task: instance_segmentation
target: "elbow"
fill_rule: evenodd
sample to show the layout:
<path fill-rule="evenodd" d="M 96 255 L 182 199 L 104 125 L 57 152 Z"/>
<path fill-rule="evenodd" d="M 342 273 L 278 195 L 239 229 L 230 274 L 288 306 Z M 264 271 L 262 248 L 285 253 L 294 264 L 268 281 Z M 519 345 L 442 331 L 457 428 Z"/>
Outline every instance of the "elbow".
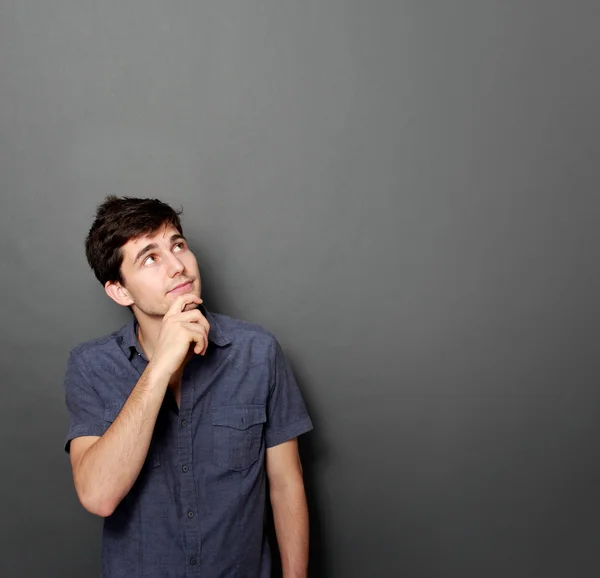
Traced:
<path fill-rule="evenodd" d="M 106 500 L 97 500 L 80 498 L 80 502 L 85 509 L 92 514 L 104 518 L 108 517 L 114 513 L 115 507 L 113 504 Z"/>
<path fill-rule="evenodd" d="M 84 509 L 90 513 L 103 518 L 109 517 L 115 510 L 117 505 L 114 501 L 90 491 L 86 491 L 78 489 L 77 494 L 80 502 Z"/>
<path fill-rule="evenodd" d="M 106 518 L 112 515 L 115 509 L 111 504 L 107 503 L 99 503 L 97 504 L 93 504 L 88 507 L 86 507 L 87 511 L 99 517 Z"/>
<path fill-rule="evenodd" d="M 114 512 L 123 496 L 116 497 L 115 493 L 116 487 L 108 482 L 106 476 L 102 476 L 98 474 L 98 468 L 93 470 L 88 460 L 84 459 L 90 450 L 89 449 L 83 453 L 79 452 L 77 459 L 73 459 L 73 481 L 77 496 L 84 509 L 90 513 L 103 518 L 109 517 Z"/>

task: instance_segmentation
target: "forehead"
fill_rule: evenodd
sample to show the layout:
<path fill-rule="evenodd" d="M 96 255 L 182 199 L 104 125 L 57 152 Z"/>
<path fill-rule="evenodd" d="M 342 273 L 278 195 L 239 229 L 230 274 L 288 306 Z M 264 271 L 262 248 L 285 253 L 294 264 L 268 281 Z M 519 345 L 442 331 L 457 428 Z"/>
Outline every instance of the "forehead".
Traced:
<path fill-rule="evenodd" d="M 155 232 L 131 239 L 122 246 L 123 256 L 133 259 L 138 252 L 138 251 L 151 244 L 157 245 L 158 247 L 167 246 L 171 243 L 171 238 L 176 235 L 179 236 L 180 232 L 172 225 L 166 225 Z"/>

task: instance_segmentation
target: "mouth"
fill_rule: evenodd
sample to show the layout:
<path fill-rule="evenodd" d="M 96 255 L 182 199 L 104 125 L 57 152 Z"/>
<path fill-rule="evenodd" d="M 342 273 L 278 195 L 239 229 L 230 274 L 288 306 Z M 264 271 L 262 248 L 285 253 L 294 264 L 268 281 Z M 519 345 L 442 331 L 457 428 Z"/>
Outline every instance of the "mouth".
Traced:
<path fill-rule="evenodd" d="M 167 292 L 169 294 L 177 294 L 184 293 L 193 289 L 193 281 L 190 280 L 182 283 L 176 286 L 172 289 Z"/>

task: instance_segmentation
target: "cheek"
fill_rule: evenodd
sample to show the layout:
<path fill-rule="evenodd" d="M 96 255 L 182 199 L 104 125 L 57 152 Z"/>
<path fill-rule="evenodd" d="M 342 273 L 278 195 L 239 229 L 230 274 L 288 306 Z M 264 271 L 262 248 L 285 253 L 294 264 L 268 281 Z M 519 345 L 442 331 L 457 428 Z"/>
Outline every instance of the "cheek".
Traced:
<path fill-rule="evenodd" d="M 199 274 L 199 270 L 197 261 L 195 257 L 192 253 L 188 253 L 184 262 L 185 266 L 188 271 L 193 272 L 196 274 Z"/>
<path fill-rule="evenodd" d="M 156 273 L 153 271 L 148 271 L 136 278 L 135 281 L 130 288 L 130 293 L 136 301 L 145 301 L 157 299 L 157 296 L 162 295 L 161 288 L 162 290 L 162 285 L 158 275 L 151 273 Z"/>

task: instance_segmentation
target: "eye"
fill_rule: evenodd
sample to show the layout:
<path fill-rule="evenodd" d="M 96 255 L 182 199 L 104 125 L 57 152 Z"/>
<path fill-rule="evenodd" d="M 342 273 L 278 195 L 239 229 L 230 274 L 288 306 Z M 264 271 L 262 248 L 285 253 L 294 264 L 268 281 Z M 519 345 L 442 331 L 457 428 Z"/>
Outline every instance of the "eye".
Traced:
<path fill-rule="evenodd" d="M 155 257 L 154 255 L 150 255 L 144 259 L 143 264 L 144 265 L 151 264 L 155 261 Z"/>
<path fill-rule="evenodd" d="M 173 249 L 175 252 L 175 250 L 180 251 L 185 249 L 185 244 L 182 242 L 180 242 L 176 244 Z"/>

